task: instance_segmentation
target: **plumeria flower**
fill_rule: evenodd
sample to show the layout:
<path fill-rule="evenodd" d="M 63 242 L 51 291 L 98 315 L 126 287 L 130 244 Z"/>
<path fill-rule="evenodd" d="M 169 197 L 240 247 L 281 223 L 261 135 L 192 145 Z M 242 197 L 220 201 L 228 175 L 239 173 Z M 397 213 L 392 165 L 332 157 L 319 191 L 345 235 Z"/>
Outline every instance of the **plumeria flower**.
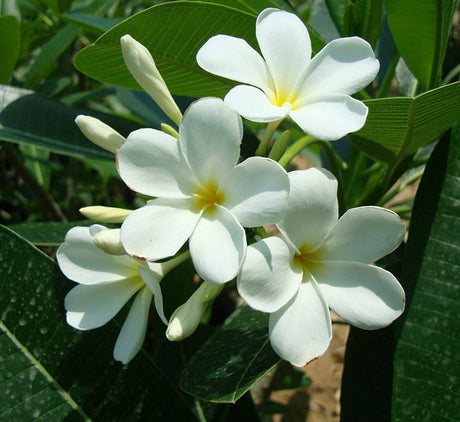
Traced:
<path fill-rule="evenodd" d="M 325 46 L 313 59 L 310 39 L 307 29 L 299 18 L 291 13 L 272 8 L 261 11 L 256 22 L 256 35 L 262 56 L 244 40 L 226 35 L 218 35 L 209 39 L 197 53 L 197 62 L 205 71 L 249 85 L 239 85 L 230 90 L 225 98 L 225 102 L 247 119 L 258 122 L 271 122 L 280 121 L 289 115 L 304 131 L 319 139 L 328 140 L 336 140 L 351 132 L 357 131 L 364 125 L 369 109 L 361 102 L 349 96 L 372 82 L 378 71 L 379 65 L 369 44 L 361 38 L 353 37 L 334 40 Z"/>
<path fill-rule="evenodd" d="M 204 98 L 193 103 L 185 113 L 179 127 L 179 139 L 153 129 L 141 129 L 130 134 L 127 139 L 118 150 L 118 167 L 121 178 L 133 190 L 156 198 L 128 215 L 121 228 L 121 240 L 127 252 L 137 258 L 152 261 L 174 255 L 188 239 L 191 256 L 198 274 L 209 283 L 220 284 L 229 281 L 238 274 L 246 253 L 246 239 L 243 227 L 254 227 L 276 222 L 282 217 L 286 204 L 289 187 L 289 180 L 285 171 L 279 164 L 267 158 L 251 157 L 237 165 L 243 132 L 241 118 L 218 98 Z"/>
<path fill-rule="evenodd" d="M 350 209 L 338 220 L 337 183 L 333 176 L 325 170 L 315 168 L 288 173 L 291 185 L 285 217 L 276 225 L 284 237 L 266 238 L 248 247 L 247 257 L 237 281 L 238 291 L 252 308 L 269 313 L 269 332 L 272 346 L 279 356 L 297 366 L 302 366 L 323 354 L 329 345 L 332 333 L 329 308 L 351 324 L 363 329 L 370 330 L 381 328 L 389 324 L 403 312 L 405 300 L 404 291 L 394 276 L 389 272 L 374 265 L 369 265 L 395 249 L 400 243 L 405 233 L 405 228 L 396 214 L 384 208 L 369 206 Z"/>
<path fill-rule="evenodd" d="M 183 255 L 163 263 L 146 263 L 125 255 L 111 255 L 95 245 L 94 237 L 101 236 L 100 245 L 107 246 L 104 234 L 111 231 L 100 225 L 93 225 L 89 227 L 74 227 L 67 234 L 64 242 L 57 251 L 57 260 L 61 270 L 69 279 L 78 283 L 67 295 L 65 299 L 66 318 L 68 325 L 81 330 L 88 330 L 100 327 L 112 319 L 132 296 L 136 295 L 128 315 L 122 327 L 114 348 L 114 358 L 126 364 L 138 353 L 144 341 L 150 307 L 153 297 L 157 312 L 164 323 L 169 324 L 163 313 L 162 296 L 160 286 L 161 279 L 173 268 L 189 256 Z"/>

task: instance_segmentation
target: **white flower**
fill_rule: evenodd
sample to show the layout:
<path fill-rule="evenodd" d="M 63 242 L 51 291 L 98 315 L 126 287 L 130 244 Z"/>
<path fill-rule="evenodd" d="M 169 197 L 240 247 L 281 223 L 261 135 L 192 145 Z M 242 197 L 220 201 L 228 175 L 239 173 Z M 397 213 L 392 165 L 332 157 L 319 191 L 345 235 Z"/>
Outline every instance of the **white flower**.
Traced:
<path fill-rule="evenodd" d="M 75 122 L 86 138 L 98 146 L 111 152 L 115 153 L 118 147 L 124 142 L 125 138 L 112 128 L 98 119 L 90 116 L 82 115 L 78 115 L 75 120 Z"/>
<path fill-rule="evenodd" d="M 377 266 L 369 265 L 395 249 L 400 243 L 405 233 L 405 228 L 396 214 L 384 208 L 370 206 L 350 209 L 338 220 L 337 182 L 329 172 L 315 168 L 289 173 L 291 185 L 285 217 L 277 225 L 284 237 L 269 237 L 248 247 L 247 257 L 237 281 L 238 291 L 251 307 L 270 314 L 269 323 L 270 340 L 273 348 L 283 358 L 297 366 L 302 366 L 323 354 L 329 345 L 332 333 L 329 308 L 351 324 L 360 328 L 369 330 L 381 328 L 389 324 L 402 313 L 404 306 L 404 291 L 394 276 L 389 272 Z"/>
<path fill-rule="evenodd" d="M 281 218 L 285 208 L 289 186 L 287 174 L 281 166 L 272 160 L 259 157 L 252 157 L 237 165 L 243 132 L 241 118 L 218 98 L 204 98 L 193 103 L 184 115 L 179 127 L 179 140 L 155 129 L 142 129 L 131 133 L 118 151 L 118 165 L 120 176 L 131 189 L 146 195 L 157 197 L 141 208 L 134 211 L 126 218 L 121 229 L 121 240 L 128 253 L 141 259 L 155 260 L 174 255 L 188 239 L 191 256 L 198 274 L 209 283 L 220 284 L 228 281 L 235 277 L 239 271 L 246 253 L 246 239 L 243 227 L 254 227 L 276 222 Z"/>
<path fill-rule="evenodd" d="M 80 283 L 66 295 L 65 302 L 67 323 L 73 327 L 82 330 L 88 330 L 101 327 L 114 317 L 128 300 L 137 293 L 128 315 L 122 327 L 114 348 L 114 358 L 126 364 L 135 356 L 142 346 L 146 331 L 150 305 L 153 297 L 157 311 L 163 322 L 168 324 L 163 312 L 162 296 L 160 286 L 160 282 L 167 272 L 179 263 L 181 256 L 165 263 L 146 263 L 135 259 L 127 255 L 111 255 L 98 248 L 94 243 L 94 236 L 106 230 L 104 226 L 94 224 L 90 227 L 74 227 L 67 233 L 64 243 L 59 247 L 56 257 L 61 270 L 70 280 Z"/>
<path fill-rule="evenodd" d="M 239 85 L 230 90 L 224 101 L 247 119 L 258 122 L 271 122 L 282 120 L 288 115 L 306 132 L 317 138 L 325 140 L 336 140 L 350 132 L 357 131 L 364 125 L 368 110 L 365 104 L 349 96 L 368 85 L 375 77 L 379 68 L 379 62 L 375 59 L 371 46 L 365 41 L 357 37 L 338 39 L 328 44 L 311 60 L 311 45 L 308 32 L 302 21 L 296 15 L 276 9 L 269 8 L 262 11 L 257 18 L 256 27 L 256 35 L 263 58 L 245 40 L 224 35 L 218 35 L 211 38 L 202 46 L 197 55 L 197 62 L 204 69 L 211 73 L 250 85 Z"/>

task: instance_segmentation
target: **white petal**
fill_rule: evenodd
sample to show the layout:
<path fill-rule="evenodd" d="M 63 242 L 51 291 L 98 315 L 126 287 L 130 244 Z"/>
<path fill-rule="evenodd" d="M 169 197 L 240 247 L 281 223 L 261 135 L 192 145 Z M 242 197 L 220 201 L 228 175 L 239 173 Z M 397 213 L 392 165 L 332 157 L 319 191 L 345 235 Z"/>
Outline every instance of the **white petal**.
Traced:
<path fill-rule="evenodd" d="M 231 211 L 244 227 L 255 227 L 267 224 L 273 224 L 280 220 L 285 211 L 289 189 L 289 179 L 285 170 L 277 163 L 271 159 L 259 157 L 251 157 L 246 160 L 235 167 L 229 175 L 221 189 L 225 195 L 225 200 L 223 205 Z"/>
<path fill-rule="evenodd" d="M 405 228 L 398 215 L 390 210 L 383 208 L 371 206 L 352 208 L 346 212 L 328 234 L 324 242 L 321 246 L 321 261 L 352 261 L 361 262 L 367 264 L 374 262 L 386 255 L 390 253 L 399 246 L 406 232 Z"/>
<path fill-rule="evenodd" d="M 236 277 L 240 269 L 246 253 L 246 239 L 244 230 L 233 215 L 229 211 L 223 207 L 217 206 L 212 213 L 208 211 L 203 214 L 197 226 L 190 239 L 189 246 L 193 263 L 199 275 L 207 282 L 213 284 L 222 284 Z"/>
<path fill-rule="evenodd" d="M 256 36 L 262 53 L 267 63 L 268 67 L 277 87 L 279 97 L 288 96 L 291 91 L 295 86 L 300 76 L 306 67 L 310 60 L 311 54 L 311 44 L 308 32 L 304 24 L 296 15 L 278 9 L 270 8 L 261 12 L 257 18 L 256 27 Z"/>
<path fill-rule="evenodd" d="M 289 113 L 291 108 L 289 104 L 279 107 L 276 105 L 272 104 L 266 94 L 259 89 L 251 86 L 240 85 L 231 89 L 224 98 L 225 103 L 238 112 L 243 117 L 252 121 L 265 123 L 284 119 Z"/>
<path fill-rule="evenodd" d="M 120 175 L 124 182 L 133 190 L 146 195 L 170 198 L 183 197 L 191 194 L 193 189 L 191 185 L 193 178 L 192 174 L 179 151 L 178 142 L 175 138 L 161 131 L 153 129 L 141 129 L 131 133 L 119 149 L 117 155 L 117 163 Z"/>
<path fill-rule="evenodd" d="M 126 218 L 121 228 L 121 240 L 127 252 L 139 259 L 153 261 L 174 255 L 186 241 L 193 231 L 200 217 L 200 212 L 194 210 L 194 199 L 169 199 L 157 198 L 141 208 L 134 211 Z"/>
<path fill-rule="evenodd" d="M 132 305 L 129 313 L 121 329 L 115 345 L 113 355 L 115 360 L 120 361 L 125 364 L 132 360 L 142 347 L 144 341 L 147 328 L 149 311 L 152 298 L 152 292 L 147 287 L 143 287 L 138 293 Z"/>
<path fill-rule="evenodd" d="M 337 140 L 349 133 L 357 131 L 363 127 L 367 118 L 368 110 L 367 106 L 360 101 L 343 94 L 320 96 L 308 99 L 308 103 L 302 105 L 290 112 L 290 117 L 307 133 L 321 140 Z"/>
<path fill-rule="evenodd" d="M 69 292 L 65 298 L 66 319 L 68 324 L 75 328 L 82 330 L 87 330 L 96 328 L 105 324 L 114 317 L 131 296 L 143 286 L 142 280 L 138 276 L 133 278 L 108 284 L 94 285 L 79 285 L 75 287 Z"/>
<path fill-rule="evenodd" d="M 161 279 L 158 275 L 151 271 L 139 265 L 138 270 L 141 277 L 144 282 L 153 294 L 154 296 L 154 301 L 156 310 L 161 320 L 167 325 L 168 321 L 164 314 L 162 293 L 160 285 Z"/>
<path fill-rule="evenodd" d="M 288 203 L 284 218 L 280 221 L 277 225 L 280 230 L 294 245 L 297 248 L 303 247 L 303 252 L 314 251 L 337 220 L 338 216 L 337 187 L 337 182 L 333 175 L 326 170 L 318 168 L 310 168 L 312 169 L 295 171 L 288 173 L 290 181 L 290 192 L 288 198 Z"/>
<path fill-rule="evenodd" d="M 326 45 L 312 60 L 309 64 L 303 77 L 303 83 L 300 89 L 299 96 L 317 96 L 323 94 L 344 94 L 351 95 L 364 88 L 372 82 L 378 73 L 379 67 L 379 62 L 375 57 L 371 46 L 364 40 L 358 37 L 348 37 L 334 40 Z"/>
<path fill-rule="evenodd" d="M 321 356 L 327 349 L 332 336 L 332 330 L 328 306 L 322 297 L 314 280 L 309 278 L 301 284 L 297 293 L 290 301 L 279 310 L 271 314 L 269 321 L 270 339 L 272 347 L 279 356 L 296 366 L 303 366 Z"/>
<path fill-rule="evenodd" d="M 241 272 L 238 276 L 237 281 L 238 292 L 245 301 L 253 308 L 260 311 L 270 313 L 276 311 L 288 301 L 297 291 L 302 280 L 303 272 L 292 265 L 292 257 L 293 253 L 283 239 L 278 237 L 269 237 L 247 247 L 247 254 Z"/>
<path fill-rule="evenodd" d="M 122 280 L 133 276 L 137 274 L 136 268 L 138 263 L 129 256 L 116 256 L 108 254 L 95 246 L 89 227 L 74 227 L 67 232 L 64 243 L 58 249 L 56 255 L 57 261 L 62 272 L 70 279 L 82 284 L 98 284 Z"/>
<path fill-rule="evenodd" d="M 403 312 L 405 301 L 404 291 L 394 276 L 389 272 L 379 267 L 353 262 L 329 262 L 316 265 L 311 269 L 330 308 L 349 323 L 360 328 L 369 330 L 381 328 L 387 326 Z"/>
<path fill-rule="evenodd" d="M 243 128 L 240 116 L 225 104 L 220 98 L 203 98 L 193 103 L 185 113 L 179 129 L 179 141 L 191 168 L 200 181 L 204 184 L 209 181 L 220 181 L 236 164 L 239 158 L 241 141 L 243 134 Z"/>
<path fill-rule="evenodd" d="M 225 35 L 216 35 L 208 40 L 199 50 L 196 57 L 198 65 L 207 71 L 216 75 L 236 81 L 256 86 L 266 92 L 273 92 L 273 84 L 265 62 L 258 52 L 251 47 L 245 40 Z"/>

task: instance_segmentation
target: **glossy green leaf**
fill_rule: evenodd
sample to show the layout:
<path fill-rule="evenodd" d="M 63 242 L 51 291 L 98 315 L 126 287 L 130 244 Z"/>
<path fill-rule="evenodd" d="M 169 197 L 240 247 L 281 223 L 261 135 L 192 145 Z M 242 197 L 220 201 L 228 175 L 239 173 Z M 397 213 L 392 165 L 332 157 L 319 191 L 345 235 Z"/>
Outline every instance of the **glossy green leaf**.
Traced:
<path fill-rule="evenodd" d="M 209 338 L 187 363 L 181 376 L 180 383 L 183 390 L 201 399 L 216 402 L 234 402 L 281 360 L 271 348 L 268 333 L 268 314 L 261 313 L 253 310 L 246 305 L 242 305 L 228 318 L 221 328 L 214 333 Z"/>
<path fill-rule="evenodd" d="M 1 287 L 0 304 L 0 383 L 2 387 L 0 398 L 0 419 L 4 421 L 21 421 L 42 419 L 48 421 L 95 421 L 108 420 L 112 421 L 171 420 L 191 421 L 198 420 L 194 413 L 193 404 L 177 387 L 176 380 L 181 360 L 178 345 L 167 344 L 167 349 L 158 354 L 158 358 L 154 358 L 141 351 L 126 368 L 112 359 L 112 350 L 120 328 L 114 321 L 102 328 L 83 333 L 66 325 L 63 306 L 64 296 L 73 284 L 62 275 L 54 262 L 40 251 L 6 228 L 0 228 L 0 283 Z M 168 355 L 168 362 L 159 358 Z"/>
<path fill-rule="evenodd" d="M 387 12 L 389 24 L 397 47 L 401 55 L 412 72 L 417 78 L 424 89 L 431 89 L 439 85 L 440 79 L 440 70 L 445 52 L 453 14 L 455 10 L 456 0 L 384 0 Z"/>
<path fill-rule="evenodd" d="M 8 82 L 15 67 L 20 53 L 20 26 L 16 17 L 10 15 L 8 16 L 0 16 L 0 55 L 1 59 L 0 72 L 0 84 L 4 84 Z"/>
<path fill-rule="evenodd" d="M 460 118 L 460 81 L 424 93 L 415 97 L 396 97 L 364 101 L 369 108 L 369 114 L 365 126 L 359 131 L 348 136 L 351 141 L 364 152 L 373 158 L 391 163 L 402 153 L 407 154 L 412 154 L 420 147 L 436 139 L 446 130 Z"/>
<path fill-rule="evenodd" d="M 87 114 L 98 118 L 114 128 L 126 137 L 132 131 L 140 127 L 133 122 L 106 114 L 94 112 L 86 109 L 71 108 L 57 102 L 39 96 L 32 91 L 6 86 L 0 86 L 0 140 L 17 143 L 25 143 L 39 147 L 46 148 L 61 154 L 85 158 L 90 158 L 110 160 L 114 160 L 114 155 L 94 145 L 83 136 L 74 122 L 75 118 L 78 114 Z"/>
<path fill-rule="evenodd" d="M 460 246 L 460 222 L 459 218 L 460 190 L 460 124 L 452 128 L 450 143 L 448 134 L 439 142 L 428 163 L 415 200 L 403 272 L 407 298 L 407 308 L 404 320 L 400 322 L 401 329 L 395 355 L 392 410 L 393 422 L 421 421 L 458 421 L 460 398 L 460 364 L 459 360 L 460 338 L 459 326 L 460 316 L 459 254 Z"/>

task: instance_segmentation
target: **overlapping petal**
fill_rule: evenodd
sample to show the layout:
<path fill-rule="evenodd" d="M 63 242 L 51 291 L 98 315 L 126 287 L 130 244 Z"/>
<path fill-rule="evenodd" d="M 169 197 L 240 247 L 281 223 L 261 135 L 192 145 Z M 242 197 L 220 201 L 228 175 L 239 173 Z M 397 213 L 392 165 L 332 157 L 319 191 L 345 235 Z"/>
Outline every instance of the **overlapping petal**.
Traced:
<path fill-rule="evenodd" d="M 294 87 L 299 77 L 302 73 L 310 60 L 311 54 L 311 44 L 308 32 L 304 24 L 296 15 L 273 8 L 269 8 L 262 11 L 257 18 L 256 27 L 256 36 L 261 50 L 277 88 L 277 94 L 282 97 L 287 96 Z"/>
<path fill-rule="evenodd" d="M 154 301 L 156 310 L 161 320 L 167 325 L 168 321 L 164 315 L 163 300 L 161 288 L 160 286 L 161 278 L 158 274 L 141 266 L 137 268 L 142 279 L 154 296 Z M 147 263 L 151 269 L 157 266 L 161 266 L 161 264 L 155 263 Z"/>
<path fill-rule="evenodd" d="M 307 170 L 295 171 L 288 173 L 290 181 L 290 191 L 286 211 L 283 218 L 277 225 L 281 232 L 293 243 L 296 248 L 302 247 L 306 250 L 314 251 L 321 242 L 330 229 L 336 223 L 338 216 L 337 187 L 337 182 L 333 175 L 326 170 L 318 168 L 312 168 Z"/>
<path fill-rule="evenodd" d="M 238 162 L 243 131 L 242 121 L 239 115 L 227 106 L 219 98 L 204 98 L 195 102 L 184 115 L 179 130 L 180 146 L 192 170 L 202 184 L 206 184 L 209 180 L 216 181 L 221 181 Z"/>
<path fill-rule="evenodd" d="M 311 61 L 301 78 L 302 82 L 299 89 L 298 97 L 312 97 L 329 94 L 329 93 L 350 95 L 364 88 L 372 82 L 378 73 L 379 67 L 379 62 L 375 57 L 371 46 L 364 40 L 358 37 L 348 37 L 334 40 L 327 44 Z"/>
<path fill-rule="evenodd" d="M 235 167 L 222 185 L 222 189 L 225 193 L 226 197 L 223 205 L 232 212 L 244 227 L 255 227 L 275 223 L 280 219 L 284 212 L 289 190 L 289 180 L 286 171 L 277 163 L 271 159 L 259 157 L 251 157 L 246 160 Z"/>
<path fill-rule="evenodd" d="M 266 94 L 259 89 L 251 86 L 239 85 L 230 90 L 225 97 L 225 103 L 238 112 L 240 115 L 249 120 L 257 122 L 269 122 L 283 119 L 288 115 L 291 110 L 290 104 L 279 106 L 274 105 L 266 95 Z"/>
<path fill-rule="evenodd" d="M 404 309 L 405 299 L 404 291 L 399 283 L 391 273 L 379 267 L 353 262 L 328 262 L 324 264 L 315 265 L 311 270 L 319 285 L 320 289 L 331 309 L 349 323 L 360 328 L 369 330 L 381 328 L 387 326 L 395 319 L 400 316 Z"/>
<path fill-rule="evenodd" d="M 105 324 L 117 314 L 124 304 L 128 301 L 131 296 L 143 286 L 142 280 L 138 276 L 109 284 L 85 285 L 79 285 L 73 288 L 67 295 L 65 299 L 66 318 L 68 324 L 75 328 L 82 330 L 87 330 L 96 328 Z"/>
<path fill-rule="evenodd" d="M 322 355 L 328 347 L 332 336 L 332 330 L 328 306 L 311 276 L 306 275 L 295 296 L 285 305 L 277 311 L 270 314 L 269 323 L 270 341 L 273 348 L 279 356 L 296 366 L 303 366 Z"/>
<path fill-rule="evenodd" d="M 108 283 L 135 276 L 137 274 L 135 261 L 130 256 L 118 256 L 110 255 L 95 246 L 89 227 L 74 227 L 67 232 L 64 243 L 58 249 L 56 255 L 59 266 L 64 275 L 70 279 L 79 283 L 88 285 L 95 284 Z"/>
<path fill-rule="evenodd" d="M 213 211 L 208 211 L 203 214 L 192 235 L 189 242 L 191 256 L 196 269 L 199 275 L 207 282 L 213 284 L 222 284 L 236 277 L 241 267 L 246 251 L 246 241 L 245 232 L 243 228 L 230 211 L 223 207 L 219 206 L 215 206 Z"/>
<path fill-rule="evenodd" d="M 180 198 L 188 196 L 193 192 L 193 175 L 179 152 L 178 141 L 173 137 L 155 129 L 141 129 L 131 133 L 118 150 L 117 157 L 117 163 L 120 176 L 131 189 L 146 195 L 170 198 Z"/>
<path fill-rule="evenodd" d="M 307 103 L 300 102 L 295 104 L 294 110 L 290 112 L 290 117 L 307 133 L 319 139 L 326 140 L 337 140 L 349 133 L 354 132 L 360 129 L 364 126 L 368 112 L 367 106 L 362 102 L 344 94 L 327 94 L 320 96 L 303 98 Z"/>
<path fill-rule="evenodd" d="M 293 252 L 282 238 L 278 237 L 271 237 L 262 240 L 248 247 L 247 251 L 247 255 L 240 274 L 238 275 L 237 282 L 238 291 L 242 298 L 254 309 L 265 312 L 274 312 L 287 303 L 298 290 L 302 279 L 302 271 L 292 265 L 292 258 Z"/>
<path fill-rule="evenodd" d="M 398 215 L 390 210 L 383 208 L 371 206 L 350 209 L 342 216 L 326 237 L 321 247 L 321 261 L 353 261 L 368 264 L 376 261 L 396 249 L 401 242 L 406 232 L 405 228 Z"/>
<path fill-rule="evenodd" d="M 157 198 L 141 208 L 134 211 L 127 217 L 122 226 L 121 233 L 121 240 L 127 252 L 132 255 L 140 259 L 152 261 L 174 255 L 186 241 L 195 228 L 200 216 L 200 211 L 194 209 L 194 199 L 190 198 L 180 199 L 171 199 Z"/>
<path fill-rule="evenodd" d="M 142 347 L 145 337 L 148 321 L 149 310 L 152 299 L 152 292 L 147 287 L 143 287 L 138 293 L 132 305 L 128 315 L 123 325 L 119 334 L 114 348 L 113 355 L 115 360 L 120 361 L 125 364 L 132 360 Z"/>
<path fill-rule="evenodd" d="M 245 40 L 225 35 L 216 35 L 208 40 L 199 50 L 196 57 L 199 66 L 209 72 L 225 78 L 255 86 L 261 89 L 269 95 L 270 93 L 275 94 L 272 81 L 265 62 L 258 52 L 251 47 Z"/>

